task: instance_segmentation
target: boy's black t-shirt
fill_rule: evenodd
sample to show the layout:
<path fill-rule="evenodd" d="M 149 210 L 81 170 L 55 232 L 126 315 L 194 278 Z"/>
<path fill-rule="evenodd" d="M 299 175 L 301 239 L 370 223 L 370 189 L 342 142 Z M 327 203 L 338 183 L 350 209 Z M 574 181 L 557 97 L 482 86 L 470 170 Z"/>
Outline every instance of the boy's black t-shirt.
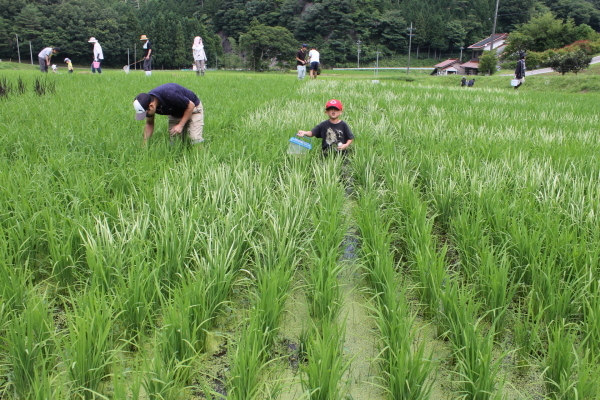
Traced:
<path fill-rule="evenodd" d="M 146 48 L 143 48 L 144 54 L 143 52 L 143 57 L 147 57 L 149 52 L 152 48 L 152 44 L 151 41 L 148 40 L 147 43 Z"/>
<path fill-rule="evenodd" d="M 297 58 L 303 60 L 305 60 L 306 56 L 306 51 L 300 50 L 299 50 L 296 55 Z M 306 64 L 299 62 L 301 61 L 296 60 L 297 62 L 297 66 L 302 66 Z"/>
<path fill-rule="evenodd" d="M 314 128 L 311 131 L 314 137 L 318 138 L 322 138 L 322 147 L 323 151 L 327 151 L 332 145 L 335 149 L 339 143 L 345 144 L 349 140 L 354 139 L 354 136 L 346 122 L 342 121 L 336 124 L 332 123 L 328 120 L 322 122 Z"/>

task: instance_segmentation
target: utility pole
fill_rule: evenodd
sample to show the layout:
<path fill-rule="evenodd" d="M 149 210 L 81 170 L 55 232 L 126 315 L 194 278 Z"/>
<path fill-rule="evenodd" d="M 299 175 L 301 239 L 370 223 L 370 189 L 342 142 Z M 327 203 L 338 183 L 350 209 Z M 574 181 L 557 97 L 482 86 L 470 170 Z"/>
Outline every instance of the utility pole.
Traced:
<path fill-rule="evenodd" d="M 375 73 L 375 77 L 378 77 L 378 64 L 379 54 L 381 53 L 380 51 L 376 51 L 376 60 Z"/>
<path fill-rule="evenodd" d="M 356 44 L 357 44 L 357 69 L 361 68 L 360 67 L 360 48 L 361 42 L 359 39 Z"/>
<path fill-rule="evenodd" d="M 460 62 L 462 62 L 462 54 L 464 47 L 461 46 L 460 49 Z"/>
<path fill-rule="evenodd" d="M 413 34 L 412 31 L 414 31 L 412 21 L 411 24 L 410 28 L 406 28 L 409 32 L 408 37 L 409 35 L 409 43 L 408 60 L 407 71 L 407 75 L 409 74 L 410 64 L 411 51 L 412 39 Z"/>
<path fill-rule="evenodd" d="M 137 59 L 137 42 L 134 42 L 134 59 L 138 60 Z M 135 70 L 137 70 L 137 60 L 134 65 L 135 66 Z"/>
<path fill-rule="evenodd" d="M 30 52 L 31 64 L 32 66 L 33 64 L 33 59 L 32 50 L 31 41 L 29 41 Z"/>
<path fill-rule="evenodd" d="M 18 36 L 19 35 L 15 34 L 17 43 L 18 57 L 19 63 L 21 63 L 20 53 L 19 44 Z"/>
<path fill-rule="evenodd" d="M 491 41 L 490 46 L 490 51 L 493 51 L 494 38 L 496 31 L 496 27 L 498 12 L 499 4 L 499 0 L 497 0 L 496 3 L 494 19 L 492 33 Z"/>

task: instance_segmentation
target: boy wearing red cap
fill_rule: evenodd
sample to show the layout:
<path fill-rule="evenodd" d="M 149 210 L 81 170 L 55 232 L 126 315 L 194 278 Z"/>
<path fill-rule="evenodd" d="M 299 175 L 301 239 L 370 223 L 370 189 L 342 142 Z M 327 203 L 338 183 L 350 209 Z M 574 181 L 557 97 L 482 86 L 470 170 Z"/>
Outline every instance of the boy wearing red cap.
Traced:
<path fill-rule="evenodd" d="M 322 138 L 322 150 L 325 155 L 332 149 L 345 153 L 354 140 L 354 136 L 347 123 L 340 119 L 343 109 L 342 103 L 339 100 L 333 99 L 327 102 L 325 106 L 325 114 L 328 114 L 329 119 L 320 123 L 310 131 L 305 131 L 299 130 L 297 134 L 300 138 L 304 136 Z"/>

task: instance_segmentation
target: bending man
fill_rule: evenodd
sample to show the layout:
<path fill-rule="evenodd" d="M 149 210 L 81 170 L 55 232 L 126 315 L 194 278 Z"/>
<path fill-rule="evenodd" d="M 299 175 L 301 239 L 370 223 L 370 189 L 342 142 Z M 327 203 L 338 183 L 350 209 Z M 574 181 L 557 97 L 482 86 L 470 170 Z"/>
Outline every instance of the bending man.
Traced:
<path fill-rule="evenodd" d="M 155 114 L 164 115 L 168 115 L 169 125 L 169 132 L 171 136 L 171 143 L 173 143 L 175 136 L 181 135 L 184 130 L 187 130 L 192 144 L 204 142 L 203 135 L 204 116 L 202 103 L 196 94 L 184 87 L 174 83 L 168 83 L 159 86 L 146 93 L 141 93 L 137 95 L 133 103 L 134 108 L 136 112 L 136 119 L 141 120 L 146 119 L 146 124 L 144 130 L 144 142 L 147 142 L 154 132 L 154 118 Z"/>

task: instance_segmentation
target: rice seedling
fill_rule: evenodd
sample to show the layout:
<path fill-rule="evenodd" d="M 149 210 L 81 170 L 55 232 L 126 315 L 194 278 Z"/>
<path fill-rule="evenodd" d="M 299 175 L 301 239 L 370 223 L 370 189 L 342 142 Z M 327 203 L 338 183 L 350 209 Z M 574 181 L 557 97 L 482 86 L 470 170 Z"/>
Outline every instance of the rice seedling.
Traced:
<path fill-rule="evenodd" d="M 7 77 L 1 77 L 0 80 L 0 98 L 4 98 L 8 96 L 11 91 L 12 93 L 12 86 L 8 80 Z"/>
<path fill-rule="evenodd" d="M 174 371 L 176 380 L 184 385 L 188 383 L 191 375 L 191 365 L 197 356 L 196 349 L 196 337 L 198 329 L 191 321 L 191 312 L 192 306 L 191 301 L 182 290 L 177 290 L 173 296 L 172 303 L 167 305 L 163 305 L 163 325 L 160 331 L 158 339 L 158 353 L 162 359 L 162 365 L 169 369 Z"/>
<path fill-rule="evenodd" d="M 386 304 L 381 304 L 375 311 L 382 349 L 378 357 L 383 375 L 381 379 L 383 381 L 382 388 L 388 393 L 391 398 L 398 398 L 416 400 L 429 399 L 434 380 L 433 375 L 434 364 L 432 360 L 433 353 L 425 355 L 425 342 L 416 343 L 417 339 L 417 333 L 414 329 L 414 316 L 409 316 L 406 304 L 403 299 L 405 293 L 400 293 L 394 303 L 389 299 Z M 390 294 L 386 297 L 390 299 Z"/>
<path fill-rule="evenodd" d="M 157 270 L 152 270 L 148 262 L 141 260 L 137 263 L 133 263 L 134 267 L 129 267 L 125 275 L 120 275 L 116 277 L 115 285 L 111 290 L 114 294 L 115 303 L 114 307 L 123 332 L 123 338 L 128 344 L 130 349 L 134 350 L 138 348 L 140 339 L 156 318 L 160 287 L 157 277 Z"/>
<path fill-rule="evenodd" d="M 557 321 L 549 326 L 548 339 L 548 351 L 545 363 L 546 369 L 545 368 L 546 388 L 551 398 L 562 399 L 574 399 L 578 398 L 577 393 L 572 391 L 577 381 L 573 379 L 576 373 L 578 360 L 574 343 L 575 337 L 570 331 L 571 327 L 563 321 Z"/>
<path fill-rule="evenodd" d="M 55 367 L 56 349 L 53 333 L 54 325 L 43 298 L 34 297 L 27 300 L 27 305 L 20 315 L 12 319 L 6 334 L 6 349 L 8 356 L 8 362 L 11 367 L 10 382 L 18 398 L 29 398 L 34 392 L 36 380 L 46 376 Z"/>
<path fill-rule="evenodd" d="M 301 381 L 307 399 L 314 400 L 341 400 L 345 394 L 343 376 L 351 364 L 351 360 L 345 360 L 343 350 L 345 324 L 340 324 L 334 321 L 322 321 L 319 327 L 311 329 L 306 345 L 306 356 L 308 360 L 307 364 L 302 368 Z"/>
<path fill-rule="evenodd" d="M 92 292 L 87 292 L 80 296 L 74 305 L 72 313 L 68 315 L 69 321 L 68 333 L 64 340 L 64 361 L 69 379 L 72 383 L 74 392 L 86 399 L 91 399 L 95 397 L 100 389 L 100 382 L 107 377 L 111 366 L 114 351 L 112 336 L 113 323 L 112 308 L 108 301 L 103 295 Z"/>
<path fill-rule="evenodd" d="M 182 397 L 182 388 L 181 383 L 178 378 L 178 369 L 170 361 L 165 365 L 162 358 L 157 356 L 153 358 L 146 358 L 146 362 L 144 365 L 142 385 L 147 396 L 151 400 L 176 400 Z"/>

